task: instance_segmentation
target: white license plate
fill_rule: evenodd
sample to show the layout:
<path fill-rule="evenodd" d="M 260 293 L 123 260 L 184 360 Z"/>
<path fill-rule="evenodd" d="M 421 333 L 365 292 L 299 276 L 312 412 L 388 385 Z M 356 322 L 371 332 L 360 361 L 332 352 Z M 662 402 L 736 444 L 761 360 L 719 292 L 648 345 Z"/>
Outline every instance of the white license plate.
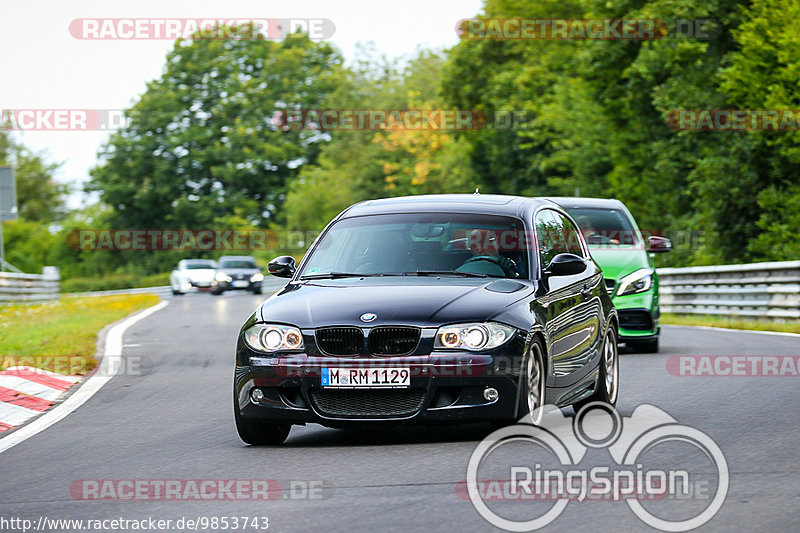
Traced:
<path fill-rule="evenodd" d="M 321 379 L 321 387 L 334 388 L 407 388 L 410 384 L 410 368 L 322 368 Z"/>
<path fill-rule="evenodd" d="M 233 281 L 232 285 L 234 286 L 232 287 L 246 287 L 250 284 L 249 283 L 248 281 Z"/>

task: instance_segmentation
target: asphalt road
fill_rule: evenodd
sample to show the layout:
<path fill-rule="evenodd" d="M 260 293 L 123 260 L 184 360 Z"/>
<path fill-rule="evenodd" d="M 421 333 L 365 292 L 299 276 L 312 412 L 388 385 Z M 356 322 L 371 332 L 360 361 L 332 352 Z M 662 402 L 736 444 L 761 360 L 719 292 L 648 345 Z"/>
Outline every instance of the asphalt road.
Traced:
<path fill-rule="evenodd" d="M 198 294 L 170 299 L 169 306 L 129 328 L 125 336 L 125 357 L 140 363 L 110 381 L 92 399 L 62 421 L 0 455 L 0 527 L 3 518 L 100 519 L 163 519 L 266 516 L 273 531 L 484 531 L 493 529 L 456 491 L 457 482 L 464 480 L 470 453 L 489 430 L 483 426 L 403 430 L 333 430 L 314 425 L 295 428 L 282 447 L 248 447 L 239 440 L 234 427 L 231 401 L 233 347 L 237 330 L 263 297 L 230 293 L 220 297 Z M 682 424 L 702 430 L 720 446 L 731 470 L 730 487 L 724 506 L 701 530 L 726 531 L 799 531 L 800 523 L 800 471 L 797 448 L 800 437 L 800 391 L 798 377 L 678 377 L 667 372 L 668 357 L 676 355 L 798 355 L 799 338 L 676 327 L 664 327 L 661 354 L 622 354 L 619 411 L 629 417 L 637 405 L 647 403 L 664 410 Z M 88 501 L 75 499 L 70 492 L 71 483 L 90 480 L 278 479 L 282 487 L 271 501 Z M 573 502 L 547 530 L 630 531 L 649 530 L 623 502 Z M 310 498 L 303 498 L 304 483 L 310 483 Z"/>

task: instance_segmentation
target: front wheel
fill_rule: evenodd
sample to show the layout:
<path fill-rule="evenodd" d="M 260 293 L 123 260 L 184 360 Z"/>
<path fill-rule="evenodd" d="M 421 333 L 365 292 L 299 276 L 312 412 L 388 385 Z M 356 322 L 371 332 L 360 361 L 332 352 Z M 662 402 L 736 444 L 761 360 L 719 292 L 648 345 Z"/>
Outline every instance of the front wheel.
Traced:
<path fill-rule="evenodd" d="M 576 414 L 584 405 L 594 402 L 601 402 L 613 406 L 617 403 L 619 384 L 619 356 L 616 331 L 612 328 L 609 328 L 605 336 L 602 349 L 602 356 L 599 363 L 598 378 L 593 394 L 587 398 L 573 405 Z"/>
<path fill-rule="evenodd" d="M 543 417 L 543 405 L 545 405 L 546 377 L 544 350 L 540 341 L 536 338 L 531 344 L 527 357 L 524 362 L 522 390 L 520 392 L 520 411 L 524 416 L 523 423 L 539 425 Z"/>
<path fill-rule="evenodd" d="M 241 440 L 250 445 L 278 445 L 283 443 L 289 435 L 291 428 L 291 424 L 258 423 L 254 423 L 241 418 L 235 404 L 235 419 L 237 431 Z"/>
<path fill-rule="evenodd" d="M 659 337 L 655 337 L 654 339 L 651 339 L 639 341 L 626 341 L 626 345 L 634 351 L 638 353 L 658 353 L 659 349 Z"/>

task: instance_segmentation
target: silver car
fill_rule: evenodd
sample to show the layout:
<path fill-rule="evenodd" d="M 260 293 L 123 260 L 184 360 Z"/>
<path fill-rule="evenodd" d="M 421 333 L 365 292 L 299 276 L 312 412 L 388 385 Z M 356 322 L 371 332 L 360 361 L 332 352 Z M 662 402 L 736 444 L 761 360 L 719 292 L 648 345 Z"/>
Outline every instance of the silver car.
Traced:
<path fill-rule="evenodd" d="M 212 288 L 212 284 L 217 267 L 217 263 L 213 260 L 201 259 L 188 259 L 179 261 L 178 265 L 172 272 L 170 276 L 170 284 L 173 295 L 181 295 L 191 291 L 210 291 Z"/>

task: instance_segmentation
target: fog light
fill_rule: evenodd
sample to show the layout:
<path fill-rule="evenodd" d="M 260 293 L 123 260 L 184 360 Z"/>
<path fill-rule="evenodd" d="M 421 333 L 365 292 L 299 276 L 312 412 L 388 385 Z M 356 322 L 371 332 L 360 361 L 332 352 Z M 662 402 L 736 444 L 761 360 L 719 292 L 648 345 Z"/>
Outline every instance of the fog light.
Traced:
<path fill-rule="evenodd" d="M 493 388 L 486 388 L 483 393 L 484 397 L 487 401 L 494 402 L 499 396 L 499 394 L 497 390 Z"/>
<path fill-rule="evenodd" d="M 264 394 L 262 390 L 258 388 L 254 388 L 251 392 L 251 399 L 255 402 L 261 402 L 264 398 Z"/>

